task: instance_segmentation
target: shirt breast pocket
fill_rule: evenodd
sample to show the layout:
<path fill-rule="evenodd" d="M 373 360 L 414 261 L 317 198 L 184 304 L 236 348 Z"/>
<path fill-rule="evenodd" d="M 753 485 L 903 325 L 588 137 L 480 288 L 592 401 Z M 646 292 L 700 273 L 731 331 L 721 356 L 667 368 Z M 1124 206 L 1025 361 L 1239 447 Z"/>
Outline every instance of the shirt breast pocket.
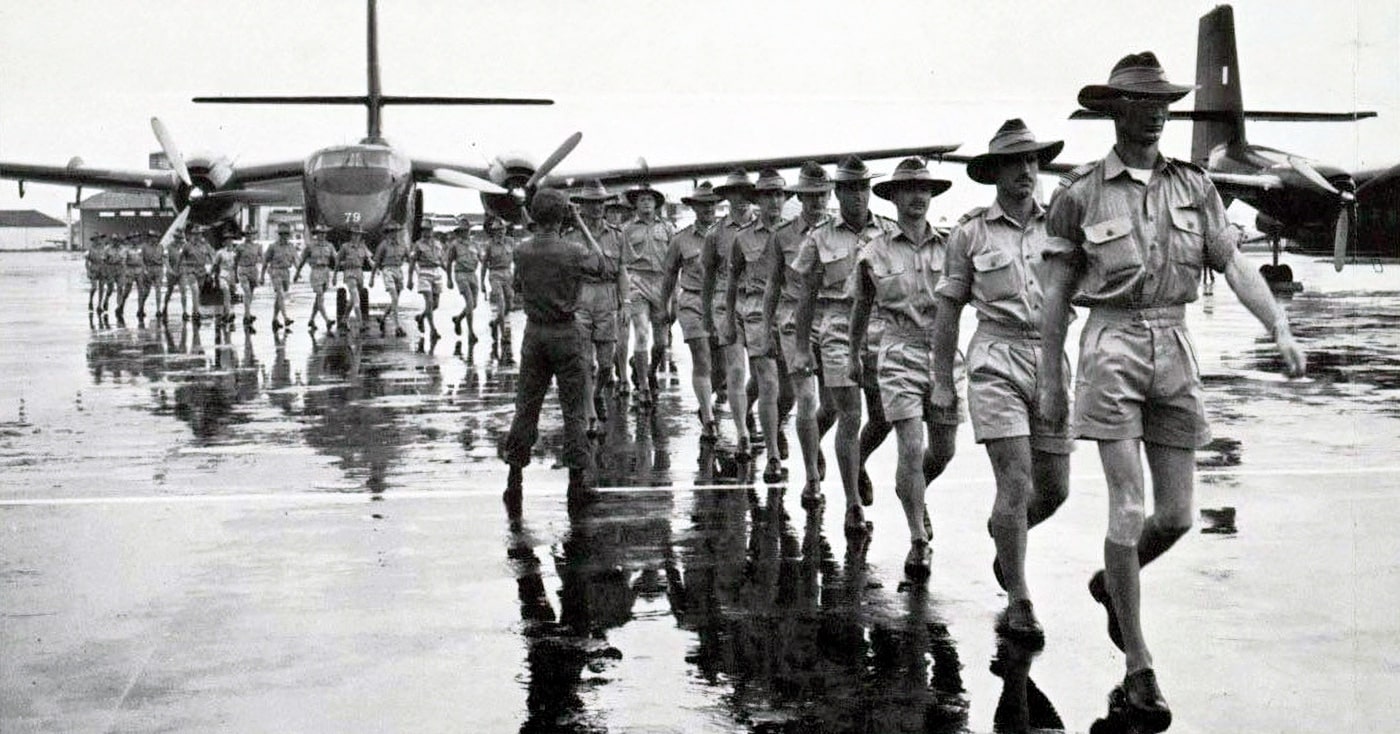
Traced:
<path fill-rule="evenodd" d="M 1204 253 L 1204 228 L 1200 211 L 1193 206 L 1173 207 L 1170 212 L 1171 224 L 1171 234 L 1170 243 L 1172 260 L 1175 265 L 1196 270 L 1200 270 Z"/>
<path fill-rule="evenodd" d="M 1021 288 L 1017 271 L 1013 264 L 1013 257 L 1004 251 L 996 250 L 973 256 L 973 268 L 974 272 L 973 285 L 974 297 L 988 303 L 1012 299 L 1020 293 Z"/>
<path fill-rule="evenodd" d="M 1142 258 L 1132 234 L 1132 222 L 1127 216 L 1082 227 L 1085 236 L 1084 249 L 1091 270 L 1096 271 L 1108 286 L 1128 280 L 1144 267 Z"/>
<path fill-rule="evenodd" d="M 891 304 L 902 300 L 907 294 L 907 267 L 901 263 L 895 263 L 872 269 L 872 272 L 877 300 L 882 303 Z"/>
<path fill-rule="evenodd" d="M 818 254 L 822 264 L 823 272 L 823 281 L 822 285 L 829 288 L 848 280 L 853 270 L 853 265 L 849 250 L 839 250 L 835 248 L 819 247 Z"/>

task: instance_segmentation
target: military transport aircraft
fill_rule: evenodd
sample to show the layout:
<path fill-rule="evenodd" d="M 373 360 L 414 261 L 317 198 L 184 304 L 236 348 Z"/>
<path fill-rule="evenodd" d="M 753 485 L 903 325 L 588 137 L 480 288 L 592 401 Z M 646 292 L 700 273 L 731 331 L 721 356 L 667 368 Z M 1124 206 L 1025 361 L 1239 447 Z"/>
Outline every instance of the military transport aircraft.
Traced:
<path fill-rule="evenodd" d="M 1259 211 L 1255 226 L 1272 240 L 1276 268 L 1264 272 L 1270 281 L 1291 281 L 1291 270 L 1277 265 L 1280 238 L 1294 241 L 1306 252 L 1332 252 L 1335 268 L 1340 271 L 1349 252 L 1352 256 L 1400 256 L 1400 165 L 1352 172 L 1246 141 L 1245 119 L 1298 122 L 1352 122 L 1377 115 L 1373 112 L 1340 112 L 1256 111 L 1244 109 L 1232 6 L 1221 4 L 1202 17 L 1199 22 L 1195 102 L 1193 110 L 1170 113 L 1172 118 L 1193 120 L 1192 161 L 1206 169 L 1226 203 L 1238 198 Z M 1102 114 L 1080 109 L 1073 117 L 1081 119 L 1100 118 Z"/>
<path fill-rule="evenodd" d="M 727 173 L 735 168 L 793 168 L 810 159 L 830 164 L 851 153 L 868 160 L 914 156 L 935 157 L 958 148 L 956 144 L 647 167 L 644 163 L 632 168 L 551 175 L 555 167 L 581 142 L 581 132 L 572 135 L 540 164 L 524 153 L 501 154 L 484 166 L 412 158 L 391 144 L 381 135 L 381 110 L 386 105 L 546 105 L 553 101 L 540 99 L 392 96 L 381 92 L 378 56 L 376 0 L 367 0 L 368 92 L 362 96 L 293 96 L 195 97 L 196 103 L 362 105 L 367 109 L 367 134 L 359 143 L 320 149 L 303 160 L 257 165 L 236 165 L 223 156 L 185 158 L 160 120 L 152 118 L 152 126 L 173 170 L 118 170 L 89 168 L 76 161 L 66 166 L 38 165 L 0 161 L 0 178 L 19 180 L 21 189 L 27 181 L 160 193 L 179 212 L 167 236 L 189 221 L 217 225 L 232 223 L 244 204 L 269 203 L 278 199 L 278 192 L 257 186 L 300 180 L 304 195 L 306 224 L 328 226 L 328 239 L 338 244 L 357 232 L 363 234 L 372 250 L 386 224 L 398 223 L 411 230 L 419 225 L 423 199 L 417 184 L 427 182 L 478 190 L 487 212 L 518 223 L 523 217 L 522 204 L 534 189 L 544 186 L 569 186 L 594 177 L 609 185 L 685 180 Z"/>

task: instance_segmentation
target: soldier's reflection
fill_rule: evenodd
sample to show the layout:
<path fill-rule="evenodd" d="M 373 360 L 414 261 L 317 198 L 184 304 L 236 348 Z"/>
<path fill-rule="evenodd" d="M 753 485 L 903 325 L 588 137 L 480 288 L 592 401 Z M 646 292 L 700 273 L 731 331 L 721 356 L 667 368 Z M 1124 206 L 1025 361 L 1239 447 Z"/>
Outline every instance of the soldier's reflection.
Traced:
<path fill-rule="evenodd" d="M 350 478 L 363 481 L 363 486 L 373 494 L 385 492 L 389 466 L 398 459 L 409 439 L 397 421 L 394 408 L 372 403 L 371 399 L 399 389 L 377 378 L 382 367 L 368 368 L 364 366 L 363 347 L 353 339 L 327 337 L 308 356 L 306 377 L 309 388 L 305 396 L 304 409 L 307 416 L 319 419 L 310 423 L 306 433 L 306 442 L 320 452 L 337 457 L 343 472 Z"/>
<path fill-rule="evenodd" d="M 629 430 L 628 419 L 625 415 L 610 416 L 602 442 L 595 444 L 595 462 L 599 487 L 631 487 L 668 486 L 673 482 L 670 475 L 669 442 L 664 432 L 658 430 L 654 414 L 643 412 L 635 416 L 635 439 Z"/>
<path fill-rule="evenodd" d="M 997 650 L 990 667 L 991 672 L 1002 679 L 1003 687 L 994 714 L 994 732 L 1064 731 L 1064 724 L 1053 705 L 1030 677 L 1031 664 L 1037 652 L 1005 637 L 998 637 Z"/>

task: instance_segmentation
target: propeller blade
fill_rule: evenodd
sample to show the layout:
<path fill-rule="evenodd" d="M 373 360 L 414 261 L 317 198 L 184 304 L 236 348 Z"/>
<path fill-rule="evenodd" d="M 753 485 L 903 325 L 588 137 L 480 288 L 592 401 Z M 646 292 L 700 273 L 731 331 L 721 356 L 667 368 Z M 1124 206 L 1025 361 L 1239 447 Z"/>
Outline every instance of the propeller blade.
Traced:
<path fill-rule="evenodd" d="M 432 171 L 433 182 L 456 187 L 474 190 L 491 194 L 505 194 L 509 192 L 502 187 L 485 179 L 463 172 L 450 169 L 439 168 Z"/>
<path fill-rule="evenodd" d="M 177 215 L 160 239 L 160 245 L 163 247 L 167 246 L 173 239 L 176 233 L 182 229 L 185 225 L 190 213 L 190 207 L 186 205 Z"/>
<path fill-rule="evenodd" d="M 266 204 L 279 203 L 285 201 L 285 195 L 280 191 L 265 189 L 230 189 L 210 193 L 204 196 L 204 200 L 223 201 L 235 201 L 245 204 Z"/>
<path fill-rule="evenodd" d="M 1356 209 L 1350 205 L 1339 210 L 1335 227 L 1334 238 L 1333 264 L 1336 272 L 1341 272 L 1344 267 L 1347 253 L 1350 248 Z"/>
<path fill-rule="evenodd" d="M 172 168 L 187 186 L 192 186 L 192 180 L 183 156 L 166 127 L 157 117 L 151 117 L 152 129 L 160 144 L 164 153 Z"/>
<path fill-rule="evenodd" d="M 525 185 L 525 189 L 532 189 L 545 179 L 550 172 L 578 145 L 582 137 L 581 132 L 576 132 L 564 141 L 540 166 Z"/>
<path fill-rule="evenodd" d="M 1298 157 L 1289 156 L 1287 160 L 1292 168 L 1316 187 L 1335 196 L 1340 196 L 1341 192 L 1326 179 L 1308 162 Z"/>

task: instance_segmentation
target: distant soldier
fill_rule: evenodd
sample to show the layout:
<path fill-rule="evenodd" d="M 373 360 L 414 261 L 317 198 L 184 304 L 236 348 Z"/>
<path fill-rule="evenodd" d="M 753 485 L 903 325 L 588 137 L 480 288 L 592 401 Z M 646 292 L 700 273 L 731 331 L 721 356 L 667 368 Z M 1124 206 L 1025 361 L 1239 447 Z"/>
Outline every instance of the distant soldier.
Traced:
<path fill-rule="evenodd" d="M 250 333 L 254 333 L 253 322 L 255 318 L 250 312 L 255 288 L 261 284 L 260 268 L 263 264 L 262 248 L 255 239 L 257 233 L 255 229 L 249 228 L 239 239 L 235 240 L 235 253 L 237 280 L 243 299 L 243 328 Z"/>
<path fill-rule="evenodd" d="M 473 313 L 479 296 L 479 284 L 477 272 L 481 258 L 481 251 L 479 245 L 471 236 L 470 228 L 465 218 L 459 226 L 453 230 L 446 255 L 447 261 L 445 268 L 448 289 L 456 286 L 463 298 L 464 303 L 462 311 L 452 317 L 454 332 L 457 336 L 461 335 L 464 320 L 468 330 L 468 349 L 470 350 L 478 341 L 474 331 Z"/>
<path fill-rule="evenodd" d="M 954 455 L 958 408 L 935 408 L 930 401 L 932 390 L 931 332 L 936 314 L 935 288 L 946 255 L 943 239 L 926 219 L 931 199 L 949 188 L 952 182 L 933 178 L 923 162 L 913 157 L 900 162 L 891 178 L 872 187 L 876 195 L 894 202 L 898 215 L 896 232 L 881 234 L 863 248 L 858 258 L 855 305 L 851 317 L 850 379 L 859 384 L 863 369 L 861 355 L 871 309 L 878 309 L 884 330 L 876 366 L 885 417 L 894 425 L 899 446 L 895 488 L 905 513 L 910 535 L 910 550 L 903 565 L 906 576 L 914 580 L 927 579 L 930 573 L 932 527 L 925 505 L 925 494 L 930 480 L 925 467 L 925 430 L 936 477 Z"/>
<path fill-rule="evenodd" d="M 435 342 L 440 338 L 435 325 L 434 313 L 440 302 L 443 284 L 443 268 L 446 263 L 446 256 L 443 245 L 443 234 L 433 232 L 430 226 L 425 223 L 423 238 L 415 244 L 409 258 L 408 287 L 413 288 L 416 273 L 418 289 L 424 300 L 423 310 L 415 319 L 421 334 L 424 320 L 428 323 L 431 339 Z"/>
<path fill-rule="evenodd" d="M 145 318 L 145 304 L 148 296 L 159 288 L 163 280 L 163 254 L 158 233 L 153 230 L 148 230 L 140 242 L 142 264 L 138 277 L 138 310 L 137 315 L 140 320 Z M 159 297 L 158 292 L 155 297 Z"/>
<path fill-rule="evenodd" d="M 850 378 L 851 342 L 851 313 L 854 302 L 857 265 L 861 252 L 876 238 L 896 232 L 895 223 L 869 211 L 870 180 L 874 177 L 860 160 L 849 156 L 837 166 L 834 188 L 840 214 L 810 231 L 790 269 L 803 280 L 803 292 L 795 313 L 795 333 L 790 368 L 795 376 L 819 368 L 821 377 L 822 403 L 830 404 L 837 417 L 837 463 L 845 496 L 845 530 L 848 537 L 859 542 L 870 531 L 862 507 L 873 502 L 858 480 L 860 461 L 861 385 Z M 817 407 L 814 400 L 798 392 L 799 427 L 818 423 L 812 413 Z"/>
<path fill-rule="evenodd" d="M 615 355 L 620 315 L 626 307 L 629 281 L 626 263 L 631 258 L 621 229 L 606 222 L 603 215 L 605 203 L 612 197 L 598 180 L 593 180 L 581 190 L 570 196 L 570 201 L 578 206 L 579 218 L 587 233 L 571 227 L 565 234 L 566 238 L 586 247 L 589 236 L 596 241 L 603 256 L 604 269 L 601 273 L 583 276 L 575 320 L 583 335 L 584 363 L 587 399 L 585 405 L 588 421 L 588 436 L 597 437 L 604 434 L 598 423 L 607 419 L 606 406 L 614 387 Z"/>
<path fill-rule="evenodd" d="M 509 362 L 512 358 L 510 339 L 506 333 L 507 317 L 514 299 L 512 290 L 514 245 L 507 233 L 505 223 L 497 218 L 488 216 L 484 224 L 486 239 L 482 260 L 483 282 L 488 283 L 491 309 L 492 357 Z"/>
<path fill-rule="evenodd" d="M 509 507 L 518 509 L 523 488 L 522 468 L 529 463 L 531 450 L 538 436 L 538 418 L 551 380 L 557 380 L 564 425 L 564 463 L 569 469 L 569 499 L 578 499 L 590 486 L 591 454 L 587 449 L 584 424 L 586 395 L 583 336 L 574 321 L 583 275 L 600 275 L 606 270 L 598 244 L 560 191 L 546 188 L 535 192 L 528 210 L 536 228 L 534 236 L 522 243 L 515 257 L 515 273 L 526 314 L 516 405 L 510 431 L 501 446 L 502 454 L 510 469 L 504 499 Z M 560 229 L 571 221 L 580 228 L 587 247 L 562 238 Z"/>
<path fill-rule="evenodd" d="M 1171 714 L 1157 683 L 1140 621 L 1139 569 L 1158 558 L 1186 533 L 1193 521 L 1195 450 L 1210 440 L 1198 367 L 1184 319 L 1184 305 L 1195 300 L 1203 266 L 1218 271 L 1278 344 L 1288 375 L 1302 375 L 1307 363 L 1266 283 L 1237 249 L 1240 230 L 1229 225 L 1223 204 L 1208 175 L 1195 164 L 1162 157 L 1158 146 L 1170 104 L 1193 89 L 1169 83 L 1154 53 L 1124 56 L 1112 69 L 1107 84 L 1082 87 L 1077 98 L 1081 106 L 1113 117 L 1117 143 L 1104 159 L 1075 169 L 1052 199 L 1047 218 L 1044 343 L 1039 366 L 1038 403 L 1041 416 L 1054 424 L 1069 413 L 1061 357 L 1070 303 L 1091 309 L 1082 333 L 1072 425 L 1078 438 L 1096 440 L 1108 484 L 1109 522 L 1104 551 L 1105 569 L 1092 576 L 1088 591 L 1108 612 L 1110 638 L 1126 653 L 1123 697 L 1147 729 L 1158 732 L 1171 724 Z M 1142 457 L 1145 450 L 1154 493 L 1154 514 L 1146 517 Z"/>
<path fill-rule="evenodd" d="M 768 296 L 764 304 L 765 319 L 771 324 L 779 339 L 778 364 L 780 392 L 778 402 L 780 452 L 785 442 L 783 424 L 795 398 L 798 403 L 797 434 L 807 476 L 801 500 L 809 509 L 822 501 L 819 476 L 822 472 L 818 421 L 819 391 L 815 363 L 809 360 L 798 366 L 799 352 L 810 352 L 810 333 L 802 337 L 808 341 L 800 343 L 796 320 L 798 305 L 806 296 L 806 278 L 792 269 L 805 239 L 828 221 L 827 208 L 833 185 L 825 170 L 817 163 L 809 161 L 800 169 L 797 183 L 785 190 L 797 196 L 801 205 L 800 216 L 781 224 L 769 245 L 774 251 Z"/>
<path fill-rule="evenodd" d="M 347 305 L 345 317 L 346 322 L 354 314 L 360 334 L 368 331 L 367 315 L 362 310 L 361 290 L 363 289 L 364 271 L 373 268 L 374 260 L 365 243 L 363 231 L 354 230 L 349 240 L 342 246 L 338 256 L 338 269 L 343 275 L 347 299 Z M 336 277 L 332 273 L 331 286 L 335 287 Z"/>
<path fill-rule="evenodd" d="M 123 313 L 127 300 L 143 273 L 144 267 L 141 248 L 139 241 L 142 236 L 137 233 L 133 233 L 124 238 L 119 266 L 118 287 L 118 301 L 115 314 L 120 322 L 123 318 Z"/>
<path fill-rule="evenodd" d="M 110 303 L 119 290 L 123 275 L 124 235 L 118 234 L 112 234 L 107 237 L 103 260 L 103 272 L 106 283 L 106 295 L 103 299 L 102 309 L 105 313 L 110 307 Z"/>
<path fill-rule="evenodd" d="M 758 412 L 768 453 L 768 460 L 763 476 L 764 482 L 775 483 L 785 479 L 786 472 L 781 463 L 777 441 L 779 432 L 777 399 L 779 390 L 777 334 L 773 324 L 765 316 L 765 299 L 778 285 L 771 280 L 777 262 L 781 257 L 771 243 L 782 223 L 782 209 L 788 197 L 785 180 L 773 169 L 763 169 L 754 185 L 753 196 L 759 208 L 759 217 L 737 231 L 731 247 L 729 280 L 726 293 L 726 319 L 720 326 L 722 342 L 742 344 L 748 357 L 748 365 L 758 385 Z M 733 405 L 738 417 L 739 405 Z M 731 382 L 731 398 L 735 388 Z"/>
<path fill-rule="evenodd" d="M 166 246 L 164 255 L 165 265 L 165 287 L 160 310 L 156 313 L 162 321 L 169 319 L 169 303 L 174 292 L 180 287 L 181 279 L 179 256 L 186 240 L 184 229 L 182 228 L 174 232 Z"/>
<path fill-rule="evenodd" d="M 674 304 L 674 313 L 668 314 L 668 321 L 679 320 L 683 337 L 692 355 L 692 386 L 699 405 L 699 417 L 702 425 L 701 442 L 712 443 L 717 440 L 717 425 L 714 417 L 710 335 L 703 299 L 704 277 L 703 253 L 707 237 L 715 225 L 715 206 L 721 200 L 709 182 L 701 182 L 690 195 L 682 198 L 682 203 L 691 208 L 695 215 L 695 222 L 679 231 L 672 237 L 665 264 L 666 279 L 662 295 L 663 303 Z"/>
<path fill-rule="evenodd" d="M 636 217 L 623 226 L 623 235 L 629 254 L 626 264 L 630 286 L 626 314 L 632 346 L 631 370 L 638 388 L 638 405 L 644 407 L 652 405 L 656 383 L 655 372 L 669 341 L 668 304 L 662 300 L 662 289 L 665 279 L 665 259 L 672 234 L 671 225 L 658 218 L 658 212 L 665 203 L 664 195 L 653 189 L 644 186 L 626 191 L 626 198 L 636 211 Z M 622 350 L 626 351 L 628 335 L 624 333 Z"/>
<path fill-rule="evenodd" d="M 202 285 L 213 263 L 214 252 L 206 237 L 205 231 L 201 228 L 188 238 L 179 252 L 178 259 L 181 278 L 181 291 L 182 319 L 188 321 L 192 319 L 197 325 L 201 318 L 199 310 Z"/>
<path fill-rule="evenodd" d="M 216 324 L 221 327 L 233 322 L 231 298 L 238 285 L 238 258 L 237 249 L 246 236 L 242 232 L 232 231 L 223 237 L 213 256 L 213 276 L 221 297 L 221 309 Z"/>
<path fill-rule="evenodd" d="M 338 254 L 335 247 L 326 240 L 325 234 L 329 229 L 326 225 L 319 223 L 313 225 L 311 239 L 303 249 L 294 274 L 294 282 L 300 280 L 302 268 L 309 263 L 311 267 L 310 283 L 313 290 L 314 300 L 312 311 L 308 318 L 308 330 L 312 332 L 316 331 L 315 318 L 317 314 L 321 315 L 328 330 L 332 329 L 335 322 L 327 314 L 324 295 L 332 280 L 332 274 L 338 267 Z"/>
<path fill-rule="evenodd" d="M 1043 643 L 1043 631 L 1035 616 L 1025 576 L 1027 530 L 1050 517 L 1067 497 L 1070 443 L 1066 421 L 1048 422 L 1040 415 L 1036 402 L 1043 307 L 1044 253 L 1047 243 L 1044 211 L 1035 197 L 1040 166 L 1051 162 L 1063 147 L 1063 141 L 1038 142 L 1020 119 L 1006 121 L 992 139 L 988 151 L 967 164 L 968 177 L 979 183 L 996 185 L 996 199 L 990 207 L 978 207 L 965 215 L 949 237 L 943 275 L 937 287 L 939 302 L 934 334 L 934 407 L 949 409 L 956 403 L 953 370 L 961 311 L 970 302 L 979 320 L 967 354 L 968 406 L 976 440 L 985 445 L 996 481 L 996 497 L 987 526 L 996 546 L 995 577 L 1008 594 L 1008 606 L 998 620 L 998 632 L 1035 647 Z"/>
<path fill-rule="evenodd" d="M 96 305 L 101 305 L 104 288 L 104 282 L 102 269 L 105 256 L 105 251 L 102 234 L 93 234 L 89 240 L 89 245 L 84 257 L 86 274 L 90 285 L 88 311 L 93 313 Z"/>
<path fill-rule="evenodd" d="M 378 319 L 381 335 L 387 334 L 387 323 L 391 315 L 395 328 L 395 335 L 401 337 L 407 335 L 400 323 L 399 303 L 404 284 L 404 264 L 408 256 L 408 247 L 402 238 L 403 226 L 396 222 L 389 222 L 383 227 L 381 240 L 374 256 L 375 265 L 370 275 L 369 286 L 373 287 L 377 274 L 382 272 L 384 276 L 384 286 L 391 298 L 389 307 Z"/>
<path fill-rule="evenodd" d="M 635 215 L 635 210 L 629 202 L 624 198 L 615 196 L 606 203 L 604 211 L 606 220 L 612 225 L 620 228 Z"/>
<path fill-rule="evenodd" d="M 282 222 L 277 225 L 277 238 L 264 252 L 261 276 L 264 281 L 270 279 L 274 294 L 274 308 L 272 318 L 272 328 L 276 330 L 290 326 L 292 322 L 286 309 L 287 292 L 290 286 L 292 269 L 297 259 L 297 250 L 291 239 L 292 227 L 290 223 Z"/>
<path fill-rule="evenodd" d="M 702 257 L 704 279 L 702 294 L 706 330 L 715 335 L 724 363 L 726 385 L 736 433 L 736 457 L 747 460 L 751 454 L 750 438 L 747 425 L 749 402 L 746 386 L 747 376 L 747 357 L 743 341 L 737 329 L 721 329 L 729 320 L 727 297 L 734 243 L 739 232 L 754 222 L 750 204 L 754 186 L 745 171 L 738 170 L 731 173 L 723 184 L 715 188 L 715 193 L 728 201 L 729 211 L 707 234 Z"/>

